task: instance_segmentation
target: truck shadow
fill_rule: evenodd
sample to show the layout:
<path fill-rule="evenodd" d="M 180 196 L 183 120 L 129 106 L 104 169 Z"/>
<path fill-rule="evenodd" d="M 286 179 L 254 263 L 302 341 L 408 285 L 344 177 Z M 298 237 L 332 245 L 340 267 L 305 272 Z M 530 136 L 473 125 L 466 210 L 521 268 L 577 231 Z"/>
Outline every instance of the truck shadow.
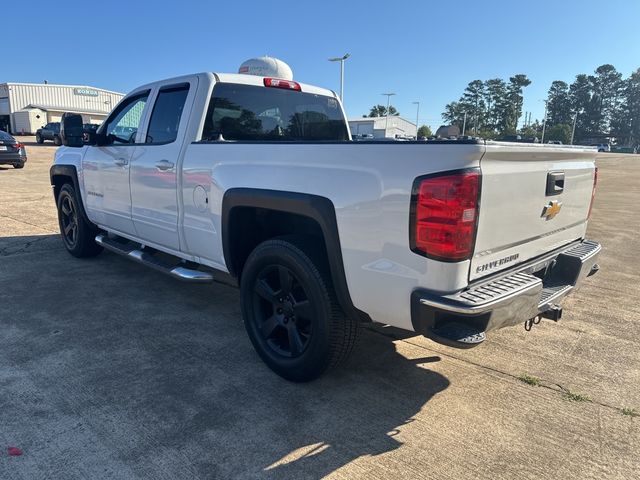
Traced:
<path fill-rule="evenodd" d="M 305 416 L 296 421 L 294 411 L 290 416 L 290 425 L 296 426 L 287 437 L 286 447 L 282 448 L 284 455 L 263 469 L 263 473 L 275 478 L 322 478 L 361 457 L 381 455 L 402 447 L 402 430 L 414 420 L 415 415 L 424 410 L 432 397 L 449 386 L 449 382 L 444 376 L 427 368 L 427 364 L 440 361 L 438 356 L 409 359 L 400 354 L 391 340 L 370 330 L 365 330 L 361 338 L 362 342 L 352 360 L 341 373 L 331 375 L 316 384 L 301 387 L 301 393 L 315 408 L 307 409 Z M 321 397 L 322 401 L 312 402 L 314 397 Z"/>
<path fill-rule="evenodd" d="M 29 381 L 6 384 L 6 399 L 19 399 L 37 393 L 44 403 L 31 407 L 9 400 L 0 414 L 0 424 L 12 426 L 6 434 L 18 440 L 33 432 L 34 465 L 58 478 L 71 478 L 62 466 L 68 463 L 99 478 L 101 469 L 125 464 L 128 470 L 147 478 L 184 478 L 187 471 L 191 478 L 321 478 L 361 457 L 381 455 L 403 446 L 403 432 L 421 411 L 428 419 L 428 402 L 450 385 L 446 377 L 428 368 L 438 357 L 407 358 L 404 347 L 379 328 L 364 328 L 351 360 L 343 367 L 309 384 L 294 384 L 277 377 L 258 358 L 245 334 L 240 315 L 237 289 L 221 285 L 197 286 L 182 284 L 109 253 L 87 260 L 72 259 L 64 250 L 58 235 L 0 238 L 0 283 L 13 286 L 0 294 L 0 329 L 11 333 L 0 338 L 0 364 L 14 365 Z M 100 462 L 83 464 L 82 448 L 65 448 L 65 444 L 86 445 L 89 458 L 96 438 L 100 438 Z M 55 431 L 56 422 L 69 417 L 85 426 L 68 434 Z M 22 423 L 7 419 L 25 418 Z M 29 384 L 30 392 L 20 390 Z"/>

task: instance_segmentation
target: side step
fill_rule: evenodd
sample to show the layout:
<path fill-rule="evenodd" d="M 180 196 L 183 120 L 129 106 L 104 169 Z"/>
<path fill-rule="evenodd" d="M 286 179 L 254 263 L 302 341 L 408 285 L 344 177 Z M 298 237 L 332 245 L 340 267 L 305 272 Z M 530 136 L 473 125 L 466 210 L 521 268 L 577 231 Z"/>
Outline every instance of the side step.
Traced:
<path fill-rule="evenodd" d="M 169 264 L 149 253 L 133 247 L 130 243 L 122 243 L 110 238 L 104 234 L 98 234 L 95 239 L 96 243 L 110 251 L 123 256 L 180 280 L 192 283 L 209 283 L 213 282 L 213 275 L 207 272 L 188 268 L 180 265 L 173 265 Z"/>

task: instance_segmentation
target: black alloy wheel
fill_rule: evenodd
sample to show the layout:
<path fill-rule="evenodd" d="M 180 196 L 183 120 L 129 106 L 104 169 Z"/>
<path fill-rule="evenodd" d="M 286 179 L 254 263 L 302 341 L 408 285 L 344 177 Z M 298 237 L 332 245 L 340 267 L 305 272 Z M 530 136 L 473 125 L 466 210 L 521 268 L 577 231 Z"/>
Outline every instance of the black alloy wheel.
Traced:
<path fill-rule="evenodd" d="M 73 249 L 77 246 L 78 238 L 78 214 L 74 199 L 72 197 L 68 192 L 62 192 L 60 200 L 60 216 L 61 232 L 64 241 L 68 249 Z"/>
<path fill-rule="evenodd" d="M 283 265 L 270 265 L 262 270 L 257 276 L 254 286 L 254 307 L 256 314 L 253 318 L 266 344 L 275 353 L 286 358 L 295 358 L 300 356 L 307 347 L 313 334 L 313 328 L 312 323 L 316 314 L 311 301 L 300 281 L 293 272 Z"/>
<path fill-rule="evenodd" d="M 95 256 L 102 251 L 102 247 L 95 242 L 95 237 L 98 232 L 97 227 L 88 221 L 85 217 L 81 209 L 75 190 L 71 184 L 64 184 L 58 193 L 57 206 L 60 232 L 65 246 L 68 252 L 72 255 L 79 258 Z"/>
<path fill-rule="evenodd" d="M 337 300 L 327 262 L 326 253 L 321 242 L 317 238 L 301 235 L 290 235 L 264 241 L 252 251 L 242 269 L 240 286 L 244 324 L 252 344 L 263 361 L 277 374 L 290 381 L 303 382 L 315 379 L 328 369 L 335 367 L 348 357 L 356 341 L 359 324 L 358 319 L 345 315 Z"/>

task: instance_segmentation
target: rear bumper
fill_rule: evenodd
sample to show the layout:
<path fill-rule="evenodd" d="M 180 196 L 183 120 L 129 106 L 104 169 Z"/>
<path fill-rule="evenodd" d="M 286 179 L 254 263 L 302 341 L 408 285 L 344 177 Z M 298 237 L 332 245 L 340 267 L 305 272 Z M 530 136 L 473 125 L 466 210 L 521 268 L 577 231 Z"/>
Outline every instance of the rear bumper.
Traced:
<path fill-rule="evenodd" d="M 489 331 L 525 322 L 538 316 L 559 319 L 560 311 L 557 306 L 559 301 L 578 287 L 582 280 L 598 270 L 597 261 L 601 248 L 599 243 L 587 240 L 573 243 L 549 254 L 507 272 L 475 284 L 466 290 L 450 295 L 443 295 L 423 290 L 415 290 L 411 297 L 412 323 L 415 331 L 437 342 L 461 348 L 467 348 L 484 341 L 484 334 Z"/>
<path fill-rule="evenodd" d="M 23 163 L 27 161 L 26 155 L 21 155 L 17 153 L 4 153 L 0 155 L 0 164 L 4 165 L 8 164 L 10 165 Z"/>

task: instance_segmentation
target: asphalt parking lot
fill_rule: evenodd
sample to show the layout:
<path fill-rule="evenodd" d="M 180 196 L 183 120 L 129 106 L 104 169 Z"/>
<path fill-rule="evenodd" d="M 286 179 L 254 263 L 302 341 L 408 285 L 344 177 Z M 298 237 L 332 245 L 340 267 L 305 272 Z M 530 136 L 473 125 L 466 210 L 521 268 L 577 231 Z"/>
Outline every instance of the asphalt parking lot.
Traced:
<path fill-rule="evenodd" d="M 521 326 L 497 331 L 477 349 L 459 351 L 379 326 L 365 329 L 353 357 L 345 367 L 311 384 L 290 384 L 271 373 L 254 352 L 242 326 L 237 290 L 222 285 L 200 286 L 185 285 L 107 252 L 92 260 L 73 259 L 65 252 L 57 231 L 57 218 L 47 174 L 56 147 L 27 145 L 29 161 L 23 170 L 0 166 L 0 479 L 148 478 L 153 479 L 222 478 L 351 478 L 637 479 L 640 474 L 640 404 L 640 214 L 640 156 L 601 156 L 599 188 L 588 236 L 602 241 L 601 271 L 565 302 L 564 318 L 557 324 L 546 320 L 527 334 Z M 524 375 L 540 379 L 540 385 L 531 385 L 519 379 Z M 8 456 L 7 447 L 21 448 L 22 456 Z"/>

